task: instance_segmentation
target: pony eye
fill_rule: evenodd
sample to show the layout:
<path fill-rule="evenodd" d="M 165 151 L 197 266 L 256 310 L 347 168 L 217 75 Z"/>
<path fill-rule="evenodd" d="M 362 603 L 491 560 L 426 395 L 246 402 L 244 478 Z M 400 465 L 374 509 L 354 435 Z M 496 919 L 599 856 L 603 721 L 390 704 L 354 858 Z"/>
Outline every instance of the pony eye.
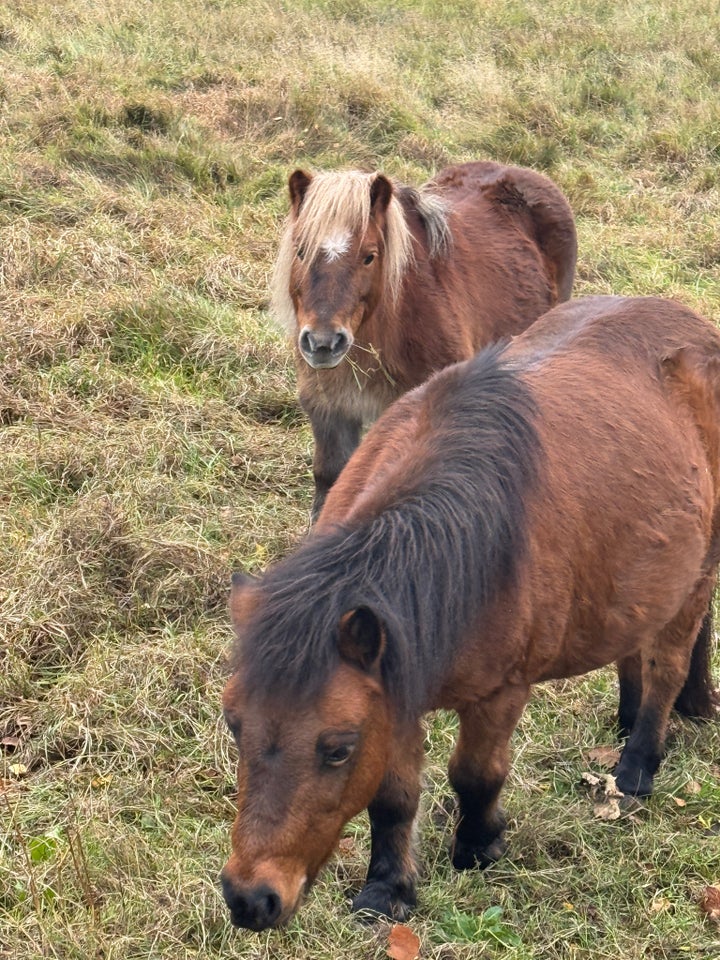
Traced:
<path fill-rule="evenodd" d="M 348 731 L 339 736 L 336 732 L 327 737 L 323 737 L 318 741 L 317 749 L 321 763 L 325 767 L 339 767 L 347 762 L 355 749 L 359 738 L 359 734 Z"/>
<path fill-rule="evenodd" d="M 373 262 L 375 258 L 375 254 L 373 253 L 369 253 L 364 259 L 363 261 L 364 265 L 369 265 Z"/>
<path fill-rule="evenodd" d="M 338 767 L 344 764 L 350 757 L 354 749 L 354 744 L 342 744 L 324 753 L 323 758 L 324 765 L 332 767 Z"/>

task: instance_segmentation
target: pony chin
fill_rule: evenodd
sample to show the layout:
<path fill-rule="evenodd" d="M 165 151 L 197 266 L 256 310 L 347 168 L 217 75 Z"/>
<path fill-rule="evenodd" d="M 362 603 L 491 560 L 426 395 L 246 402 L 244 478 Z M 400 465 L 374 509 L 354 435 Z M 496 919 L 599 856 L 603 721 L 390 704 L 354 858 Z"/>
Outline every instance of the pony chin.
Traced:
<path fill-rule="evenodd" d="M 302 353 L 303 358 L 310 367 L 315 370 L 332 369 L 336 367 L 345 359 L 347 352 L 338 357 L 326 360 L 321 360 L 308 355 L 304 353 Z"/>

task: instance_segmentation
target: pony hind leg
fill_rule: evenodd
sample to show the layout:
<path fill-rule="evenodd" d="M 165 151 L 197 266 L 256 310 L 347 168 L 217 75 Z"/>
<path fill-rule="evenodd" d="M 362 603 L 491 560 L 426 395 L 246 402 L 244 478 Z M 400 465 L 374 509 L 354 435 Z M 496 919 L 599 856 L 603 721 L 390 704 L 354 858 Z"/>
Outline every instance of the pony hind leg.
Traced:
<path fill-rule="evenodd" d="M 687 691 L 694 646 L 704 638 L 701 628 L 708 602 L 707 589 L 703 584 L 671 623 L 667 625 L 653 641 L 644 646 L 641 655 L 642 690 L 641 701 L 628 739 L 615 772 L 617 786 L 623 793 L 638 796 L 648 796 L 652 793 L 653 779 L 662 758 L 669 714 L 682 692 Z"/>
<path fill-rule="evenodd" d="M 711 603 L 701 625 L 692 653 L 688 676 L 682 689 L 675 702 L 674 706 L 677 712 L 693 720 L 710 720 L 716 715 L 720 699 L 713 685 L 710 665 L 712 657 L 713 639 L 713 612 Z"/>
<path fill-rule="evenodd" d="M 720 704 L 720 698 L 713 686 L 710 665 L 713 638 L 712 623 L 712 609 L 709 608 L 703 619 L 692 652 L 688 675 L 683 686 L 674 703 L 674 709 L 680 714 L 693 720 L 706 720 L 714 717 Z M 618 662 L 619 694 L 618 725 L 620 738 L 629 736 L 637 717 L 642 697 L 642 659 L 637 653 Z"/>
<path fill-rule="evenodd" d="M 504 836 L 506 821 L 499 804 L 499 795 L 509 770 L 509 741 L 529 697 L 529 687 L 508 686 L 489 699 L 459 711 L 460 734 L 448 768 L 450 781 L 457 794 L 459 803 L 459 816 L 451 852 L 452 862 L 456 869 L 484 868 L 496 861 L 504 854 L 506 847 Z"/>

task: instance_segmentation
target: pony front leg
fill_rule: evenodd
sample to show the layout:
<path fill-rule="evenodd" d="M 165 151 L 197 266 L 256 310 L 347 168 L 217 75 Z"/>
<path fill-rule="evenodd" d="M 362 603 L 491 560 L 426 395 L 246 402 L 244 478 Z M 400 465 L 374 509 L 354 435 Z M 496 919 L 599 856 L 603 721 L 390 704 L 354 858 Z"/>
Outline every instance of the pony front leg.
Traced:
<path fill-rule="evenodd" d="M 359 443 L 362 429 L 362 419 L 348 416 L 336 411 L 315 408 L 303 402 L 301 397 L 301 403 L 308 414 L 315 442 L 313 468 L 315 492 L 311 513 L 311 518 L 313 522 L 317 519 L 330 489 Z"/>
<path fill-rule="evenodd" d="M 352 902 L 353 912 L 365 912 L 371 920 L 380 915 L 399 921 L 406 919 L 416 905 L 416 882 L 417 870 L 413 848 L 413 826 L 418 807 L 420 794 L 420 775 L 423 759 L 423 729 L 418 723 L 395 743 L 390 764 L 376 795 L 368 807 L 371 829 L 371 857 L 365 885 Z"/>
<path fill-rule="evenodd" d="M 459 737 L 449 765 L 449 777 L 459 799 L 459 817 L 451 852 L 453 865 L 457 869 L 484 868 L 496 861 L 504 854 L 506 847 L 504 836 L 506 821 L 499 804 L 499 795 L 509 770 L 509 741 L 529 697 L 529 686 L 508 686 L 490 698 L 459 711 L 460 723 Z"/>
<path fill-rule="evenodd" d="M 619 686 L 618 726 L 619 736 L 623 738 L 629 736 L 635 724 L 642 700 L 642 659 L 640 654 L 634 654 L 618 661 L 617 666 Z"/>

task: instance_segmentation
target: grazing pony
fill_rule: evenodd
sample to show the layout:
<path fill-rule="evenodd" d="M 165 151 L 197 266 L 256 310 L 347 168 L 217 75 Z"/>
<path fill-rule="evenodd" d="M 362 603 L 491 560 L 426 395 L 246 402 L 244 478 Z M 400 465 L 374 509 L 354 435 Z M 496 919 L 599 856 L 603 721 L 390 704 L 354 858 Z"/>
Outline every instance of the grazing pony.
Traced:
<path fill-rule="evenodd" d="M 235 577 L 230 609 L 239 640 L 224 698 L 224 713 L 238 745 L 238 811 L 222 885 L 234 924 L 258 931 L 291 917 L 352 816 L 368 806 L 373 843 L 366 883 L 352 907 L 402 920 L 416 903 L 411 835 L 419 799 L 424 713 L 441 707 L 458 711 L 461 727 L 448 771 L 460 805 L 451 858 L 457 869 L 487 866 L 503 853 L 505 820 L 497 801 L 509 766 L 509 741 L 535 682 L 575 675 L 615 662 L 619 673 L 619 728 L 627 740 L 614 776 L 625 794 L 650 795 L 672 706 L 688 716 L 710 718 L 715 709 L 710 674 L 711 632 L 708 612 L 720 554 L 720 335 L 712 325 L 671 300 L 597 297 L 557 306 L 507 347 L 489 347 L 470 361 L 449 367 L 397 402 L 370 431 L 332 489 L 316 527 L 297 551 L 256 580 Z"/>
<path fill-rule="evenodd" d="M 291 210 L 280 248 L 272 286 L 274 314 L 294 339 L 300 402 L 309 417 L 315 439 L 313 519 L 317 516 L 327 493 L 360 440 L 362 425 L 372 421 L 396 398 L 448 364 L 471 357 L 480 347 L 522 331 L 543 312 L 571 295 L 577 247 L 573 217 L 567 202 L 553 182 L 530 170 L 477 161 L 448 168 L 420 190 L 399 186 L 380 173 L 334 172 L 310 175 L 298 169 L 289 178 Z"/>

